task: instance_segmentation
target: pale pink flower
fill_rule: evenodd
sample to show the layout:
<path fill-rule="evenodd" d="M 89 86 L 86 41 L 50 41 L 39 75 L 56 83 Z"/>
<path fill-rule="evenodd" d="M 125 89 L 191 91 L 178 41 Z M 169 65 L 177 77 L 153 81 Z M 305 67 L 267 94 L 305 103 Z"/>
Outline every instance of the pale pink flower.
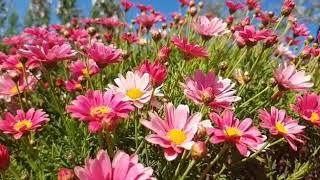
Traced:
<path fill-rule="evenodd" d="M 184 149 L 190 150 L 194 143 L 193 138 L 197 131 L 201 117 L 201 113 L 195 113 L 189 116 L 189 107 L 185 105 L 179 105 L 176 109 L 172 103 L 167 103 L 164 107 L 165 116 L 163 120 L 159 115 L 155 113 L 149 112 L 150 121 L 145 120 L 141 122 L 143 125 L 154 132 L 154 134 L 148 135 L 145 139 L 152 144 L 156 144 L 164 148 L 164 152 L 165 158 L 169 161 L 175 160 L 178 154 L 182 153 Z"/>
<path fill-rule="evenodd" d="M 127 118 L 129 113 L 135 109 L 127 102 L 123 101 L 123 97 L 120 93 L 115 94 L 111 91 L 103 92 L 97 90 L 95 91 L 89 91 L 84 95 L 80 95 L 76 97 L 76 99 L 71 102 L 71 105 L 67 106 L 67 110 L 71 115 L 71 117 L 89 123 L 89 131 L 94 133 L 103 129 L 107 130 L 112 130 L 115 128 L 122 118 Z"/>
<path fill-rule="evenodd" d="M 87 62 L 81 61 L 83 60 L 78 60 L 70 64 L 69 68 L 71 73 L 72 77 L 77 79 L 81 79 L 90 77 L 100 72 L 100 70 L 96 63 L 91 59 L 90 58 Z"/>
<path fill-rule="evenodd" d="M 141 14 L 140 16 L 136 17 L 135 22 L 142 27 L 144 27 L 148 30 L 150 30 L 152 26 L 158 22 L 161 22 L 162 21 L 162 17 L 158 15 L 156 15 L 152 13 L 148 14 Z"/>
<path fill-rule="evenodd" d="M 32 108 L 25 112 L 22 110 L 17 110 L 17 114 L 15 115 L 11 114 L 10 112 L 6 112 L 4 116 L 4 119 L 0 120 L 0 131 L 1 131 L 5 134 L 11 134 L 16 139 L 20 139 L 23 135 L 32 131 L 35 131 L 45 124 L 45 123 L 49 121 L 48 115 L 41 109 L 36 110 Z"/>
<path fill-rule="evenodd" d="M 283 57 L 290 60 L 296 58 L 296 56 L 297 55 L 293 54 L 293 52 L 289 49 L 290 48 L 282 43 L 280 43 L 277 47 L 275 51 L 275 55 L 281 57 Z"/>
<path fill-rule="evenodd" d="M 141 74 L 141 73 L 137 71 L 137 72 L 128 71 L 125 77 L 119 73 L 119 77 L 114 80 L 116 86 L 111 84 L 108 85 L 111 90 L 115 92 L 123 94 L 124 98 L 123 100 L 126 101 L 132 102 L 136 107 L 141 108 L 142 108 L 144 104 L 148 103 L 151 100 L 152 96 L 163 96 L 160 92 L 159 88 L 154 89 L 152 86 L 150 75 L 147 73 Z"/>
<path fill-rule="evenodd" d="M 100 67 L 104 67 L 107 65 L 119 62 L 120 60 L 121 62 L 122 55 L 122 51 L 119 49 L 118 49 L 111 45 L 107 46 L 106 46 L 102 43 L 96 42 L 87 49 L 87 53 L 89 57 L 89 58 L 93 59 Z"/>
<path fill-rule="evenodd" d="M 278 68 L 274 70 L 273 74 L 275 79 L 281 90 L 292 90 L 296 91 L 305 90 L 310 88 L 314 85 L 311 81 L 311 77 L 310 75 L 306 75 L 304 71 L 298 71 L 295 67 L 295 65 L 293 65 L 281 64 Z"/>
<path fill-rule="evenodd" d="M 209 55 L 208 51 L 203 47 L 199 46 L 199 45 L 187 42 L 187 39 L 185 38 L 181 39 L 177 36 L 173 36 L 171 39 L 171 41 L 174 45 L 178 47 L 181 52 L 183 53 L 185 60 L 188 60 L 197 57 L 208 57 Z"/>
<path fill-rule="evenodd" d="M 34 90 L 37 81 L 33 76 L 27 75 L 27 78 L 26 78 L 23 76 L 20 77 L 17 83 L 9 76 L 7 75 L 4 75 L 0 76 L 0 94 L 1 96 L 10 97 L 14 96 L 29 90 Z M 26 82 L 26 79 L 27 79 L 28 82 Z"/>
<path fill-rule="evenodd" d="M 265 139 L 262 135 L 260 131 L 254 126 L 253 127 L 252 119 L 248 118 L 244 119 L 243 121 L 239 121 L 239 119 L 237 119 L 232 111 L 226 110 L 221 117 L 219 114 L 213 113 L 210 114 L 210 119 L 214 124 L 216 128 L 207 128 L 207 134 L 211 135 L 210 142 L 214 144 L 220 144 L 218 143 L 228 142 L 234 144 L 242 156 L 250 156 L 250 150 L 255 149 L 261 144 L 263 143 Z"/>
<path fill-rule="evenodd" d="M 302 118 L 314 124 L 319 127 L 320 127 L 320 96 L 314 93 L 306 93 L 302 96 L 298 96 L 295 103 L 292 107 L 294 111 L 298 113 Z"/>
<path fill-rule="evenodd" d="M 305 127 L 298 124 L 298 122 L 287 115 L 285 110 L 282 109 L 280 110 L 274 107 L 271 107 L 271 113 L 266 110 L 259 110 L 259 118 L 260 118 L 262 122 L 261 122 L 260 126 L 264 128 L 267 128 L 272 135 L 275 135 L 280 136 L 286 139 L 292 148 L 296 152 L 297 148 L 296 144 L 298 143 L 303 144 L 305 142 L 301 139 L 303 131 Z"/>
<path fill-rule="evenodd" d="M 228 108 L 226 109 L 232 108 L 232 103 L 240 100 L 241 98 L 235 95 L 237 91 L 233 89 L 235 85 L 231 81 L 230 79 L 224 79 L 221 77 L 217 77 L 214 72 L 210 72 L 206 74 L 199 70 L 196 70 L 194 77 L 195 78 L 189 77 L 185 80 L 185 84 L 183 83 L 181 84 L 184 90 L 184 94 L 190 99 L 197 104 L 205 104 L 209 105 L 213 109 L 219 109 L 224 108 L 222 109 Z"/>
<path fill-rule="evenodd" d="M 108 28 L 113 29 L 113 28 L 125 26 L 125 22 L 124 24 L 122 21 L 121 22 L 117 16 L 113 16 L 111 17 L 103 17 L 99 18 L 98 23 Z"/>
<path fill-rule="evenodd" d="M 212 37 L 221 36 L 229 32 L 228 28 L 227 30 L 227 25 L 223 20 L 216 17 L 210 19 L 205 16 L 200 16 L 194 21 L 193 25 L 193 29 L 194 28 L 196 32 L 206 39 L 208 39 Z"/>
<path fill-rule="evenodd" d="M 129 156 L 129 155 L 122 151 L 118 151 L 115 155 L 112 162 L 105 150 L 100 150 L 97 154 L 96 158 L 87 160 L 84 167 L 77 166 L 74 170 L 77 177 L 81 180 L 152 180 L 156 179 L 152 177 L 153 172 L 152 168 L 148 167 L 144 167 L 144 165 L 138 162 L 138 155 L 133 155 Z"/>

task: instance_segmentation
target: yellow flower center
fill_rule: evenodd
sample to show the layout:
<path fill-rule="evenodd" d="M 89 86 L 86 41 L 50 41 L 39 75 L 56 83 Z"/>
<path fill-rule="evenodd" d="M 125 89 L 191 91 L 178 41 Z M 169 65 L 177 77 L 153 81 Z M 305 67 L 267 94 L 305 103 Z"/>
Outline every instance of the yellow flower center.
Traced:
<path fill-rule="evenodd" d="M 14 86 L 10 88 L 9 92 L 14 95 L 19 93 L 19 91 L 17 87 L 15 86 Z"/>
<path fill-rule="evenodd" d="M 242 134 L 241 130 L 237 129 L 239 128 L 233 127 L 230 127 L 226 128 L 225 132 L 224 132 L 226 136 L 233 137 L 240 137 Z"/>
<path fill-rule="evenodd" d="M 22 69 L 23 68 L 23 64 L 21 62 L 19 63 L 14 66 L 18 69 Z"/>
<path fill-rule="evenodd" d="M 91 71 L 89 68 L 83 68 L 82 71 L 83 75 L 86 76 L 90 76 L 92 72 Z"/>
<path fill-rule="evenodd" d="M 310 121 L 314 123 L 315 122 L 320 120 L 319 114 L 315 112 L 312 112 L 310 119 Z"/>
<path fill-rule="evenodd" d="M 288 132 L 287 128 L 285 127 L 283 123 L 279 122 L 276 123 L 276 128 L 280 133 L 287 134 Z"/>
<path fill-rule="evenodd" d="M 23 128 L 28 129 L 32 127 L 32 121 L 30 120 L 24 120 L 16 122 L 15 126 L 14 124 L 14 129 L 17 131 L 19 131 Z"/>
<path fill-rule="evenodd" d="M 105 106 L 98 106 L 96 107 L 92 107 L 90 110 L 90 115 L 94 117 L 102 117 L 107 114 L 111 112 L 111 109 L 109 107 Z"/>
<path fill-rule="evenodd" d="M 126 94 L 126 95 L 132 99 L 138 99 L 143 96 L 144 92 L 143 93 L 140 89 L 136 88 L 131 88 L 133 89 L 128 90 Z"/>
<path fill-rule="evenodd" d="M 75 88 L 78 89 L 82 89 L 82 85 L 80 83 L 76 83 L 78 84 L 75 84 Z"/>
<path fill-rule="evenodd" d="M 187 138 L 187 136 L 185 132 L 179 129 L 173 129 L 169 131 L 166 135 L 169 139 L 169 140 L 177 145 L 181 145 Z"/>

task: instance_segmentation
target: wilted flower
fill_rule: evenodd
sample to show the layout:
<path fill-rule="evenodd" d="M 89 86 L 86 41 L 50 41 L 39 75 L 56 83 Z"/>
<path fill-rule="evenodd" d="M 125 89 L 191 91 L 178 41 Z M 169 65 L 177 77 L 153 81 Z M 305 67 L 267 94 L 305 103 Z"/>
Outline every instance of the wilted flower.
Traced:
<path fill-rule="evenodd" d="M 187 78 L 185 84 L 181 83 L 184 90 L 184 94 L 190 99 L 194 102 L 198 104 L 205 104 L 209 105 L 213 109 L 217 110 L 223 108 L 223 109 L 228 108 L 226 109 L 232 108 L 232 103 L 240 100 L 241 97 L 235 96 L 236 92 L 237 91 L 233 89 L 236 84 L 232 84 L 230 79 L 222 79 L 222 77 L 217 77 L 214 72 L 210 72 L 206 74 L 199 70 L 196 70 L 194 78 L 190 77 Z"/>
<path fill-rule="evenodd" d="M 75 174 L 73 170 L 66 168 L 60 168 L 57 175 L 57 179 L 60 180 L 75 180 Z"/>
<path fill-rule="evenodd" d="M 103 92 L 97 90 L 95 91 L 89 91 L 84 95 L 77 96 L 66 109 L 70 113 L 72 118 L 75 118 L 85 122 L 89 123 L 89 131 L 93 133 L 99 131 L 103 128 L 108 128 L 105 130 L 112 130 L 118 123 L 120 118 L 126 118 L 130 112 L 134 110 L 133 106 L 131 106 L 128 102 L 122 101 L 123 97 L 120 93 L 115 94 L 111 91 Z"/>
<path fill-rule="evenodd" d="M 138 162 L 138 155 L 133 155 L 129 156 L 129 155 L 122 151 L 118 151 L 115 155 L 112 162 L 105 150 L 100 150 L 97 154 L 96 158 L 86 161 L 85 166 L 81 167 L 77 166 L 74 170 L 77 177 L 81 180 L 125 180 L 134 179 L 145 180 L 154 179 L 152 176 L 153 170 L 149 167 L 144 167 L 144 165 Z"/>
<path fill-rule="evenodd" d="M 25 134 L 38 129 L 48 121 L 49 121 L 48 115 L 41 109 L 36 110 L 32 108 L 25 112 L 22 110 L 17 110 L 17 115 L 14 116 L 14 115 L 9 112 L 5 112 L 4 119 L 0 120 L 0 131 L 1 131 L 5 134 L 12 134 L 15 139 L 19 139 Z"/>
<path fill-rule="evenodd" d="M 149 112 L 150 121 L 145 120 L 141 122 L 143 125 L 154 132 L 154 134 L 148 135 L 145 139 L 152 144 L 156 144 L 164 148 L 164 152 L 165 158 L 169 161 L 175 160 L 178 154 L 182 153 L 184 149 L 190 150 L 194 143 L 192 140 L 196 133 L 198 128 L 198 125 L 201 119 L 201 113 L 195 113 L 190 116 L 189 113 L 189 107 L 185 105 L 179 105 L 176 109 L 172 103 L 167 103 L 164 108 L 165 114 L 165 118 L 163 119 L 156 113 Z"/>
<path fill-rule="evenodd" d="M 294 105 L 293 106 L 293 110 L 299 114 L 302 118 L 320 127 L 320 96 L 314 93 L 306 93 L 302 96 L 298 96 Z"/>
<path fill-rule="evenodd" d="M 257 128 L 252 125 L 252 119 L 248 118 L 244 119 L 243 121 L 239 121 L 234 115 L 233 111 L 225 110 L 222 116 L 215 113 L 210 113 L 210 118 L 216 127 L 214 128 L 207 128 L 208 135 L 211 135 L 210 142 L 214 144 L 218 144 L 224 142 L 228 142 L 234 144 L 242 156 L 250 156 L 250 149 L 254 149 L 258 146 L 263 143 L 264 139 L 265 139 Z"/>
<path fill-rule="evenodd" d="M 210 19 L 205 16 L 199 16 L 195 21 L 194 20 L 193 27 L 197 33 L 201 35 L 204 39 L 209 39 L 212 37 L 220 36 L 225 34 L 229 32 L 228 28 L 227 30 L 227 25 L 223 20 L 216 17 Z"/>
<path fill-rule="evenodd" d="M 296 151 L 297 149 L 296 143 L 300 143 L 303 144 L 304 142 L 300 137 L 302 132 L 305 127 L 298 124 L 298 122 L 287 115 L 285 110 L 280 110 L 274 107 L 271 107 L 271 112 L 269 112 L 265 110 L 259 110 L 259 118 L 260 118 L 262 122 L 261 122 L 260 126 L 264 128 L 267 128 L 272 135 L 277 135 L 285 138 L 288 142 L 292 148 L 292 149 Z"/>
<path fill-rule="evenodd" d="M 195 57 L 207 57 L 209 56 L 208 51 L 204 48 L 196 44 L 190 43 L 188 43 L 186 38 L 180 39 L 179 37 L 175 36 L 171 38 L 171 42 L 176 46 L 177 46 L 182 53 L 183 53 L 185 60 L 187 60 L 191 59 Z"/>
<path fill-rule="evenodd" d="M 123 94 L 124 98 L 123 100 L 133 102 L 134 105 L 139 108 L 142 108 L 144 104 L 148 103 L 151 99 L 153 95 L 157 96 L 161 95 L 159 91 L 159 89 L 153 89 L 151 82 L 150 75 L 147 73 L 142 74 L 138 72 L 133 72 L 129 71 L 130 72 L 127 72 L 125 78 L 123 75 L 119 74 L 119 78 L 117 78 L 113 81 L 116 83 L 116 86 L 111 84 L 108 85 L 111 90 L 115 92 L 117 92 Z"/>
<path fill-rule="evenodd" d="M 96 42 L 87 49 L 87 53 L 89 57 L 95 61 L 100 67 L 104 67 L 107 65 L 119 62 L 121 59 L 122 55 L 122 51 L 119 49 L 117 49 L 111 45 L 107 46 L 106 46 L 102 43 Z"/>
<path fill-rule="evenodd" d="M 309 88 L 313 87 L 314 84 L 311 81 L 311 76 L 307 75 L 306 76 L 304 71 L 297 71 L 294 65 L 281 64 L 273 73 L 274 77 L 279 85 L 281 90 L 292 90 L 296 91 L 309 89 Z"/>
<path fill-rule="evenodd" d="M 10 156 L 9 151 L 7 147 L 8 146 L 6 146 L 2 144 L 0 144 L 0 172 L 7 169 L 9 167 L 10 161 Z"/>
<path fill-rule="evenodd" d="M 143 74 L 146 73 L 148 73 L 149 74 L 153 85 L 156 86 L 160 86 L 165 80 L 167 76 L 167 70 L 165 66 L 159 62 L 157 61 L 153 63 L 152 63 L 149 61 L 144 61 L 140 66 L 138 69 L 139 72 Z"/>

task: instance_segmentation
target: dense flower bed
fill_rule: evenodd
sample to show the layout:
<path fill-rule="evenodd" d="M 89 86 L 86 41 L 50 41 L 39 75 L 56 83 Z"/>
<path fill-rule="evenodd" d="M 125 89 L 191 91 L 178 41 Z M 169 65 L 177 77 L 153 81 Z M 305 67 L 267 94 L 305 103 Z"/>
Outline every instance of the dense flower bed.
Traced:
<path fill-rule="evenodd" d="M 229 11 L 228 17 L 224 18 L 202 13 L 203 3 L 186 0 L 179 0 L 187 14 L 173 13 L 171 19 L 151 7 L 141 4 L 134 4 L 128 0 L 122 0 L 121 5 L 126 13 L 132 8 L 140 9 L 140 14 L 129 23 L 113 17 L 74 19 L 66 25 L 56 24 L 46 28 L 34 27 L 25 28 L 21 34 L 3 39 L 4 48 L 0 55 L 1 68 L 0 91 L 2 118 L 0 122 L 0 174 L 2 179 L 53 179 L 66 180 L 79 179 L 83 180 L 176 179 L 284 179 L 319 178 L 319 165 L 320 87 L 319 69 L 320 49 L 305 25 L 294 17 L 295 0 L 283 0 L 281 14 L 264 11 L 257 0 L 235 1 L 227 0 L 225 4 Z"/>

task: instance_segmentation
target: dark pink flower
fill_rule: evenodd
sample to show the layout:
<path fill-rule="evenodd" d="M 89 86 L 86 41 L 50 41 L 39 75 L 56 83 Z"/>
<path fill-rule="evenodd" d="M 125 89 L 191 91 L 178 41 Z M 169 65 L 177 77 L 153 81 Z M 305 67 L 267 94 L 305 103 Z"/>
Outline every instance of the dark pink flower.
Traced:
<path fill-rule="evenodd" d="M 154 8 L 150 5 L 138 4 L 136 4 L 136 7 L 142 12 L 146 12 L 154 10 L 152 9 Z"/>
<path fill-rule="evenodd" d="M 91 59 L 89 59 L 88 62 L 85 62 L 81 60 L 78 60 L 72 63 L 69 67 L 72 77 L 76 79 L 81 79 L 90 77 L 98 73 L 100 70 L 96 63 Z"/>
<path fill-rule="evenodd" d="M 259 118 L 260 118 L 262 122 L 261 122 L 260 126 L 264 128 L 267 128 L 272 135 L 280 136 L 286 139 L 290 145 L 292 149 L 296 151 L 297 149 L 297 143 L 302 144 L 305 142 L 301 139 L 303 131 L 303 129 L 306 127 L 304 126 L 299 125 L 297 121 L 288 116 L 285 110 L 281 109 L 280 110 L 274 107 L 271 107 L 271 111 L 269 112 L 266 110 L 259 110 Z"/>
<path fill-rule="evenodd" d="M 302 57 L 305 58 L 317 57 L 319 54 L 319 49 L 312 47 L 311 47 L 307 45 L 303 48 L 303 49 L 301 53 Z"/>
<path fill-rule="evenodd" d="M 86 51 L 89 57 L 90 58 L 94 60 L 100 67 L 103 67 L 109 64 L 111 64 L 116 63 L 120 61 L 122 56 L 122 52 L 121 50 L 114 47 L 112 45 L 106 46 L 102 43 L 97 42 L 93 44 L 92 44 Z"/>
<path fill-rule="evenodd" d="M 165 62 L 169 59 L 171 52 L 171 48 L 164 46 L 165 47 L 161 47 L 157 55 L 157 60 L 161 62 Z"/>
<path fill-rule="evenodd" d="M 123 33 L 121 36 L 121 38 L 124 42 L 125 41 L 130 44 L 137 43 L 139 41 L 139 37 L 134 33 L 130 32 L 125 32 L 127 33 Z"/>
<path fill-rule="evenodd" d="M 121 3 L 120 3 L 122 7 L 125 11 L 127 11 L 133 7 L 135 5 L 129 0 L 121 0 Z"/>
<path fill-rule="evenodd" d="M 2 144 L 0 144 L 0 172 L 5 170 L 8 169 L 10 162 L 10 154 L 8 149 L 7 146 L 6 146 Z"/>
<path fill-rule="evenodd" d="M 240 10 L 244 8 L 245 6 L 241 3 L 237 3 L 232 0 L 227 0 L 225 3 L 226 5 L 229 9 L 230 14 L 233 14 L 234 13 L 238 10 Z"/>
<path fill-rule="evenodd" d="M 114 17 L 101 17 L 98 21 L 98 23 L 104 26 L 105 27 L 112 29 L 117 27 L 121 27 L 125 25 L 126 24 L 119 20 L 120 19 L 116 16 L 112 16 Z"/>
<path fill-rule="evenodd" d="M 278 18 L 275 16 L 269 14 L 269 12 L 260 11 L 258 14 L 257 18 L 259 19 L 264 26 L 267 26 L 269 24 L 273 24 L 277 22 Z"/>
<path fill-rule="evenodd" d="M 23 33 L 15 36 L 13 36 L 9 38 L 5 37 L 3 40 L 3 44 L 19 48 L 23 46 L 26 42 L 30 40 L 30 38 L 26 35 L 28 34 Z"/>
<path fill-rule="evenodd" d="M 235 145 L 241 155 L 246 156 L 250 156 L 250 149 L 256 149 L 259 145 L 263 143 L 265 139 L 262 135 L 260 131 L 252 124 L 252 119 L 248 118 L 244 119 L 243 121 L 239 121 L 239 119 L 237 119 L 232 111 L 226 110 L 221 117 L 218 113 L 211 113 L 210 116 L 211 121 L 215 124 L 215 128 L 207 128 L 207 132 L 211 137 L 210 142 L 214 144 L 218 144 L 224 142 L 229 142 Z"/>
<path fill-rule="evenodd" d="M 186 38 L 181 39 L 177 36 L 175 36 L 171 38 L 171 42 L 176 46 L 177 46 L 182 53 L 183 53 L 185 60 L 188 60 L 197 57 L 207 57 L 209 56 L 208 51 L 204 48 L 196 44 L 190 43 L 188 43 Z"/>
<path fill-rule="evenodd" d="M 142 27 L 144 27 L 148 30 L 150 30 L 153 25 L 158 22 L 161 22 L 162 20 L 162 16 L 156 15 L 152 13 L 150 14 L 142 14 L 135 19 L 135 22 Z"/>
<path fill-rule="evenodd" d="M 82 86 L 80 81 L 78 80 L 70 79 L 72 80 L 68 80 L 65 82 L 64 83 L 66 90 L 69 92 L 81 91 L 82 90 Z"/>
<path fill-rule="evenodd" d="M 282 15 L 286 16 L 290 15 L 295 6 L 295 4 L 294 0 L 284 0 L 283 3 L 282 7 L 281 12 Z"/>
<path fill-rule="evenodd" d="M 302 118 L 314 124 L 319 127 L 320 127 L 320 96 L 314 93 L 306 93 L 302 96 L 298 96 L 295 103 L 292 107 L 294 111 L 298 113 Z"/>
<path fill-rule="evenodd" d="M 291 36 L 286 36 L 285 40 L 288 44 L 288 45 L 292 46 L 290 45 L 299 45 L 301 42 L 301 40 L 295 38 L 289 37 Z"/>
<path fill-rule="evenodd" d="M 295 37 L 303 36 L 305 37 L 310 35 L 310 33 L 307 27 L 303 24 L 294 23 L 291 25 L 291 29 L 293 33 L 294 38 Z"/>
<path fill-rule="evenodd" d="M 178 0 L 182 6 L 189 6 L 190 0 Z"/>
<path fill-rule="evenodd" d="M 272 30 L 266 29 L 258 31 L 256 31 L 255 27 L 252 25 L 248 26 L 244 26 L 242 30 L 235 31 L 234 36 L 236 40 L 239 47 L 248 46 L 252 46 L 256 45 L 259 41 L 264 40 L 272 34 Z"/>
<path fill-rule="evenodd" d="M 249 10 L 260 9 L 260 5 L 258 1 L 256 0 L 246 0 L 245 3 L 246 1 L 246 5 L 247 5 Z"/>
<path fill-rule="evenodd" d="M 81 45 L 85 45 L 88 44 L 89 40 L 89 35 L 87 30 L 83 29 L 72 29 L 70 32 L 70 34 L 69 39 L 78 43 Z"/>
<path fill-rule="evenodd" d="M 147 60 L 143 62 L 138 69 L 138 71 L 142 73 L 142 74 L 147 73 L 149 74 L 153 85 L 156 86 L 160 86 L 166 80 L 167 74 L 167 69 L 164 65 L 157 61 L 158 62 L 151 63 L 151 62 Z"/>

